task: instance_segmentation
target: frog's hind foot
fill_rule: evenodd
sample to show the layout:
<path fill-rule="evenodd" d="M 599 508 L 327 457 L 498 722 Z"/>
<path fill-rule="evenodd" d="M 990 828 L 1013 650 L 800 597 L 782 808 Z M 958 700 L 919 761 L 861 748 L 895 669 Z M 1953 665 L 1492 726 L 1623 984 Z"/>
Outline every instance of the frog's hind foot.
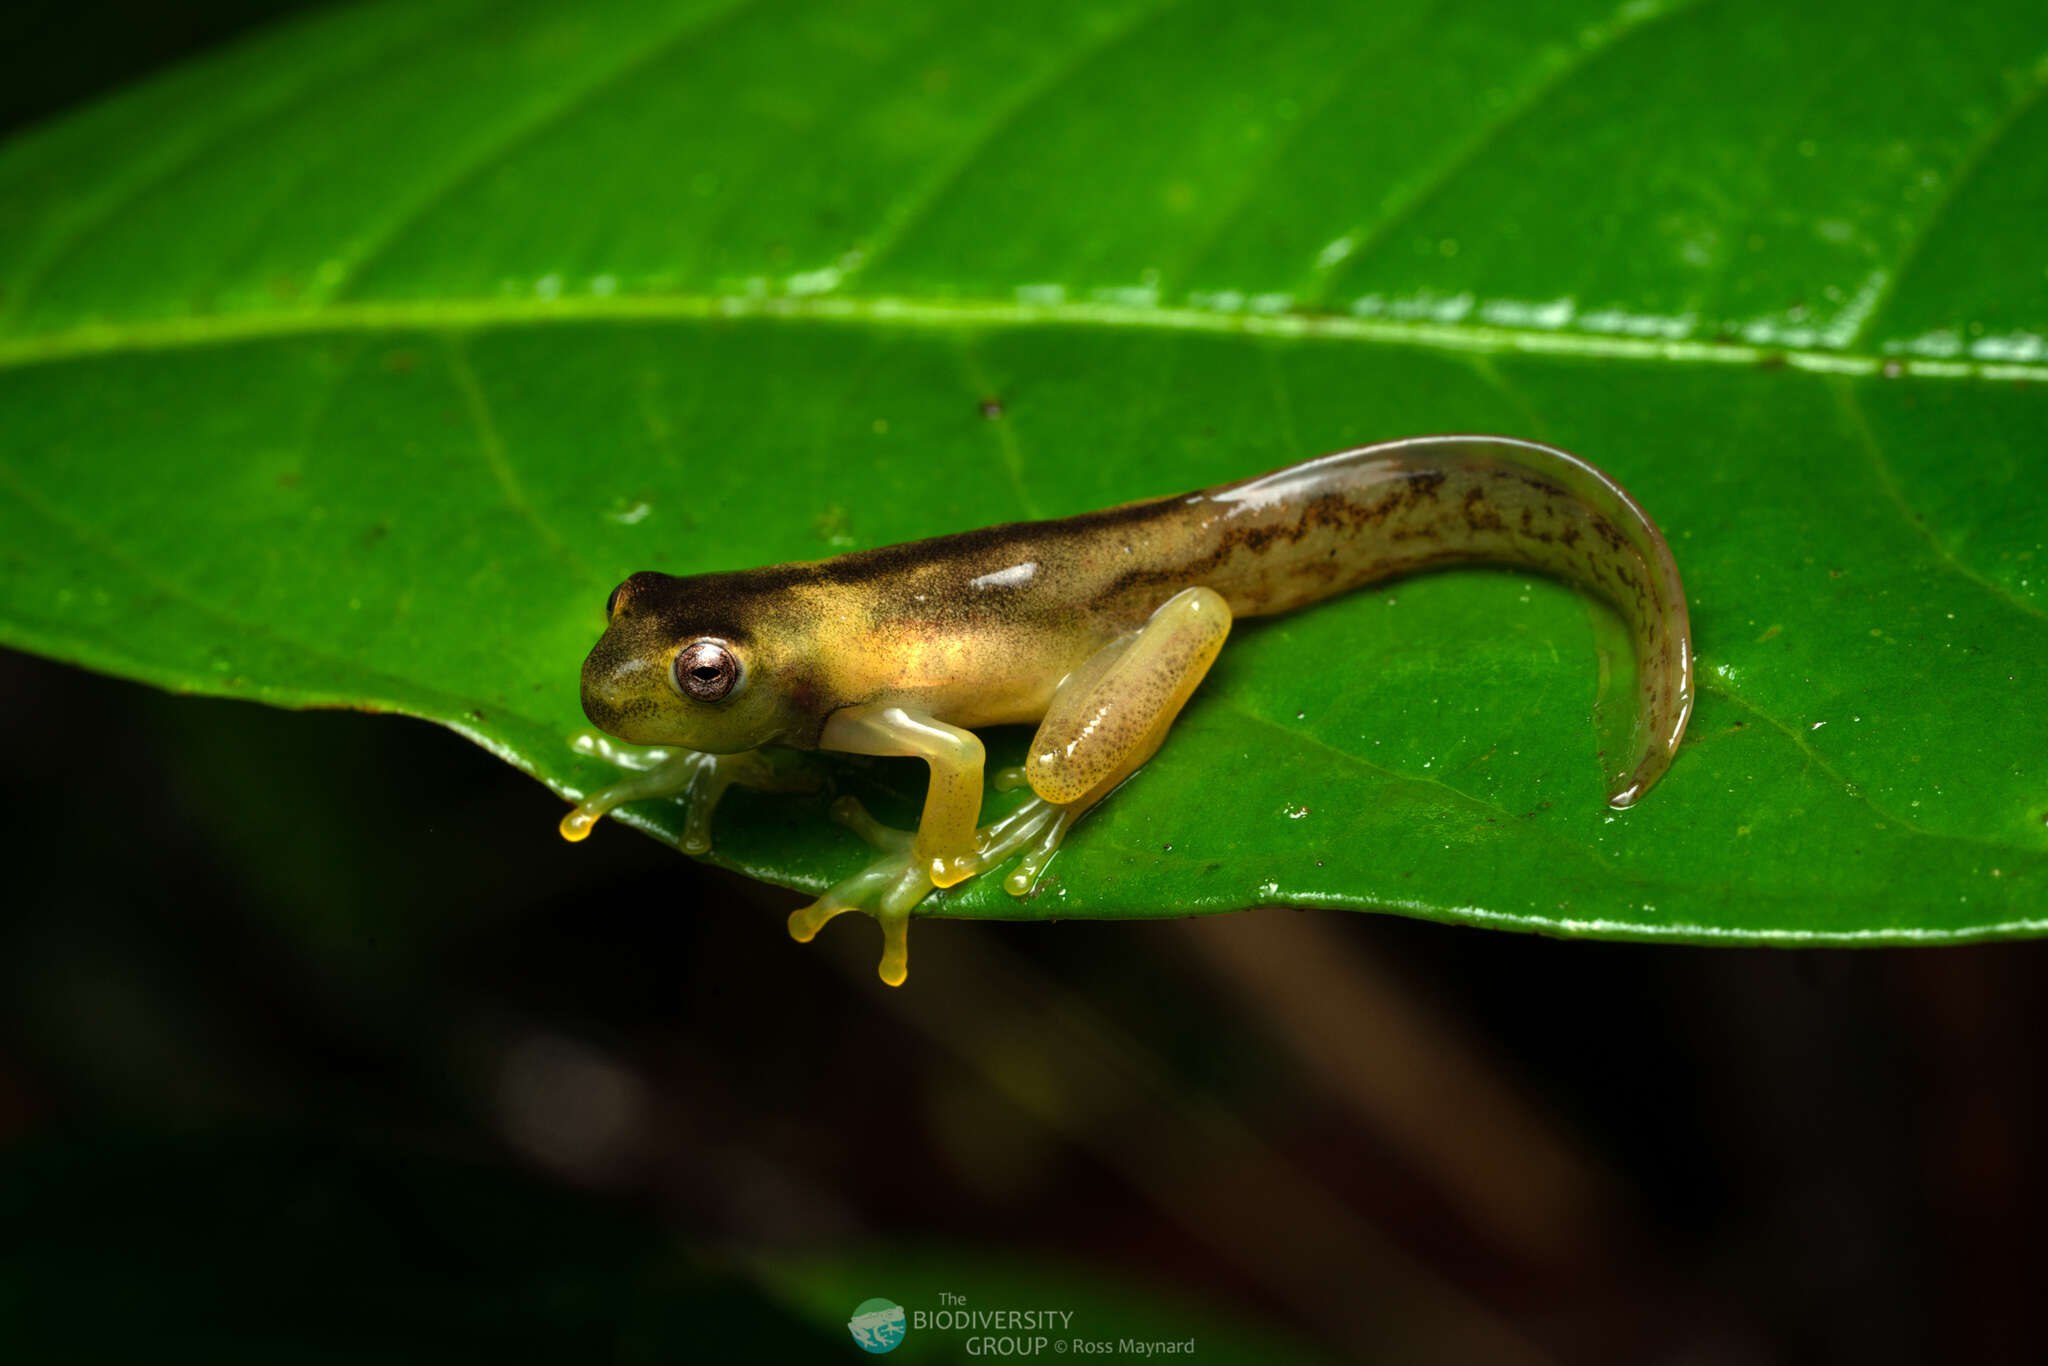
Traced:
<path fill-rule="evenodd" d="M 1033 795 L 1008 814 L 975 831 L 970 852 L 939 860 L 933 871 L 935 886 L 952 886 L 989 871 L 1022 852 L 1022 861 L 1005 881 L 1006 890 L 1017 897 L 1028 894 L 1086 806 L 1079 804 L 1063 806 Z M 848 796 L 835 801 L 830 813 L 833 819 L 861 836 L 871 846 L 886 853 L 909 853 L 914 847 L 915 833 L 881 825 L 856 798 Z M 1006 792 L 1024 784 L 1023 769 L 1011 768 L 995 773 L 992 787 Z"/>
<path fill-rule="evenodd" d="M 1029 894 L 1085 807 L 1059 805 L 1034 795 L 1007 815 L 977 831 L 975 853 L 955 862 L 955 869 L 963 878 L 987 872 L 1022 852 L 1019 863 L 1004 880 L 1004 889 L 1015 898 Z"/>
<path fill-rule="evenodd" d="M 1070 808 L 1045 803 L 1048 817 L 1041 826 L 1032 831 L 1018 864 L 1005 879 L 1004 888 L 1011 896 L 1021 898 L 1030 894 L 1080 813 Z"/>

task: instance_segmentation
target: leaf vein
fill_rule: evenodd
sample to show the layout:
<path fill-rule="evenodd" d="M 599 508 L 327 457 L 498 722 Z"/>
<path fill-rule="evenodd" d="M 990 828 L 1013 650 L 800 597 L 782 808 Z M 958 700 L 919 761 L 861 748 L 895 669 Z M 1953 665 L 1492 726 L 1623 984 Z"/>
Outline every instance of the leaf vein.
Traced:
<path fill-rule="evenodd" d="M 539 515 L 511 463 L 486 394 L 459 336 L 448 340 L 450 374 L 463 399 L 476 436 L 478 449 L 507 505 L 521 517 L 549 550 L 602 590 L 610 581 L 581 559 L 563 538 Z"/>
<path fill-rule="evenodd" d="M 2004 140 L 2048 90 L 2048 52 L 2037 57 L 2033 67 L 2034 80 L 1998 119 L 1994 120 L 1961 159 L 1942 194 L 1898 256 L 1897 261 L 1867 306 L 1862 323 L 1848 345 L 1852 348 L 1864 347 L 1881 313 L 1946 218 L 1964 190 L 1984 167 L 1994 149 Z"/>
<path fill-rule="evenodd" d="M 1688 12 L 1704 0 L 1685 0 L 1647 11 L 1640 0 L 1628 0 L 1615 13 L 1598 42 L 1582 45 L 1492 118 L 1474 130 L 1440 162 L 1436 169 L 1396 199 L 1376 222 L 1360 223 L 1347 233 L 1357 243 L 1346 259 L 1346 274 L 1384 245 L 1392 232 L 1438 196 L 1476 160 L 1597 59 L 1610 55 L 1620 41 L 1638 34 L 1655 23 Z M 1333 272 L 1317 289 L 1311 300 L 1319 305 L 1327 298 L 1329 285 L 1338 275 Z"/>
<path fill-rule="evenodd" d="M 243 115 L 205 130 L 178 154 L 117 191 L 75 224 L 67 237 L 51 245 L 10 290 L 2 316 L 20 316 L 24 304 L 46 285 L 54 272 L 146 195 L 176 183 L 179 178 L 200 168 L 206 155 L 230 141 L 235 134 L 261 122 L 272 122 L 303 107 L 321 95 L 390 60 L 389 47 L 373 44 L 360 60 L 322 74 L 322 78 L 281 91 L 275 101 L 252 108 Z M 438 26 L 432 25 L 405 37 L 429 41 L 440 35 Z M 460 20 L 466 12 L 458 11 L 450 20 Z"/>
<path fill-rule="evenodd" d="M 333 694 L 312 699 L 317 706 L 338 698 L 353 706 L 365 705 L 367 688 L 343 690 L 339 680 L 355 677 L 369 685 L 382 687 L 390 698 L 409 696 L 441 700 L 447 712 L 438 716 L 423 712 L 414 703 L 392 704 L 392 709 L 448 724 L 469 709 L 469 703 L 411 678 L 399 678 L 301 638 L 277 631 L 272 623 L 247 620 L 193 591 L 188 585 L 165 577 L 124 551 L 115 541 L 68 514 L 30 485 L 10 463 L 0 459 L 0 481 L 23 507 L 104 563 L 118 567 L 166 599 L 185 606 L 224 625 L 233 639 L 257 636 L 303 651 L 309 659 L 331 665 L 338 686 Z"/>
<path fill-rule="evenodd" d="M 1146 307 L 1094 302 L 1042 304 L 976 299 L 928 299 L 897 297 L 709 295 L 676 293 L 542 299 L 501 297 L 355 303 L 310 310 L 252 312 L 81 325 L 37 335 L 0 340 L 0 370 L 106 355 L 177 351 L 262 340 L 360 332 L 488 330 L 611 322 L 712 322 L 746 318 L 928 330 L 1056 327 L 1348 341 L 1460 353 L 1512 353 L 1743 368 L 1768 362 L 1822 374 L 2029 383 L 2048 381 L 2048 365 L 1905 360 L 1844 352 L 1680 341 L 1478 324 L 1455 324 L 1310 313 L 1261 314 L 1189 307 Z"/>
<path fill-rule="evenodd" d="M 1385 30 L 1379 42 L 1364 44 L 1326 80 L 1280 138 L 1276 138 L 1254 173 L 1242 179 L 1236 192 L 1221 208 L 1207 227 L 1194 236 L 1194 244 L 1161 271 L 1163 279 L 1183 274 L 1201 259 L 1257 198 L 1257 192 L 1278 172 L 1287 151 L 1304 137 L 1318 119 L 1329 114 L 1360 68 L 1420 30 L 1440 10 L 1442 0 L 1428 0 L 1400 23 Z"/>
<path fill-rule="evenodd" d="M 1111 25 L 1068 52 L 1036 78 L 1019 86 L 1009 101 L 998 105 L 990 116 L 977 126 L 951 157 L 945 159 L 877 225 L 856 266 L 846 272 L 847 279 L 887 256 L 972 168 L 984 150 L 1022 119 L 1025 113 L 1110 50 L 1154 22 L 1186 4 L 1190 0 L 1164 0 L 1149 9 L 1136 10 L 1120 24 Z"/>
<path fill-rule="evenodd" d="M 1847 419 L 1852 427 L 1885 495 L 1901 514 L 1902 519 L 1931 549 L 1943 567 L 1989 593 L 2012 608 L 2038 619 L 2048 619 L 2048 613 L 2015 596 L 2006 588 L 1976 571 L 1962 561 L 1936 537 L 1924 518 L 1915 512 L 1903 494 L 1860 405 L 1846 382 L 1838 382 L 1832 386 Z"/>
<path fill-rule="evenodd" d="M 1037 520 L 1044 515 L 1030 492 L 1025 477 L 1025 464 L 1014 430 L 1014 418 L 998 412 L 991 420 L 1000 452 L 1020 509 L 1027 520 Z M 980 361 L 972 333 L 963 332 L 960 337 L 959 353 L 964 374 L 980 401 L 992 401 L 995 396 Z"/>
<path fill-rule="evenodd" d="M 620 81 L 668 56 L 680 44 L 757 6 L 762 0 L 729 0 L 721 7 L 690 15 L 688 20 L 613 65 L 597 71 L 588 82 L 559 93 L 552 101 L 500 129 L 498 135 L 480 145 L 470 159 L 430 184 L 383 223 L 367 231 L 355 245 L 344 272 L 314 295 L 316 302 L 325 303 L 345 298 L 349 290 L 408 232 L 436 208 L 522 146 L 551 130 L 570 114 L 616 87 Z"/>
<path fill-rule="evenodd" d="M 1930 830 L 1882 807 L 1865 793 L 1860 785 L 1845 776 L 1814 748 L 1803 734 L 1717 681 L 1702 679 L 1699 684 L 1703 690 L 1713 692 L 1756 716 L 1787 739 L 1801 754 L 1808 765 L 1819 769 L 1842 788 L 1844 794 L 1861 803 L 1874 815 L 1918 837 L 1939 841 L 1952 841 L 2022 854 L 2026 852 L 2006 843 L 1984 837 Z"/>

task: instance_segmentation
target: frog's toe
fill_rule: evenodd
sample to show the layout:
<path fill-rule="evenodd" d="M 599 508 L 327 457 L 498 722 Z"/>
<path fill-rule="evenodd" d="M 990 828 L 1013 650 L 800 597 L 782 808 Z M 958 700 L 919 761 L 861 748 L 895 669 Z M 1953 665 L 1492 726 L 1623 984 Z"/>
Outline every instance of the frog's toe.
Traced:
<path fill-rule="evenodd" d="M 952 857 L 922 863 L 915 854 L 915 834 L 880 825 L 855 798 L 845 797 L 834 803 L 830 815 L 882 851 L 884 855 L 789 916 L 789 932 L 798 942 L 809 942 L 823 925 L 841 913 L 857 910 L 873 917 L 882 929 L 884 950 L 878 972 L 884 983 L 900 986 L 907 977 L 907 926 L 912 909 L 941 884 L 933 865 L 947 887 L 995 868 L 1022 852 L 1023 860 L 1004 882 L 1014 896 L 1027 895 L 1085 805 L 1057 805 L 1034 796 L 1000 819 L 975 831 L 972 849 Z"/>
<path fill-rule="evenodd" d="M 575 747 L 579 753 L 594 754 L 627 769 L 634 775 L 584 796 L 561 821 L 558 828 L 565 839 L 576 843 L 586 838 L 601 818 L 620 805 L 641 800 L 672 796 L 686 792 L 700 775 L 705 757 L 689 751 L 658 749 L 629 752 L 622 747 L 579 742 Z"/>
<path fill-rule="evenodd" d="M 946 886 L 994 869 L 1022 852 L 1022 861 L 1004 880 L 1005 890 L 1018 897 L 1028 894 L 1084 808 L 1083 804 L 1061 805 L 1033 795 L 1008 814 L 977 831 L 972 851 L 945 861 Z"/>
<path fill-rule="evenodd" d="M 702 856 L 711 850 L 710 821 L 727 791 L 736 785 L 772 792 L 810 792 L 821 786 L 818 774 L 807 772 L 780 773 L 755 750 L 720 756 L 671 747 L 639 747 L 622 744 L 596 732 L 584 732 L 572 738 L 571 748 L 580 755 L 598 758 L 624 769 L 631 776 L 584 797 L 559 824 L 562 836 L 573 842 L 582 841 L 605 814 L 625 803 L 664 797 L 681 797 L 683 804 L 683 820 L 677 843 L 685 853 Z"/>
<path fill-rule="evenodd" d="M 1010 895 L 1022 898 L 1031 892 L 1080 814 L 1072 808 L 1049 805 L 1051 813 L 1018 838 L 1011 848 L 1022 848 L 1022 856 L 1017 865 L 1004 879 L 1004 888 Z"/>
<path fill-rule="evenodd" d="M 871 815 L 857 797 L 845 796 L 834 801 L 829 811 L 831 819 L 851 830 L 871 846 L 886 853 L 903 854 L 909 851 L 914 841 L 914 832 L 901 830 L 883 825 Z"/>

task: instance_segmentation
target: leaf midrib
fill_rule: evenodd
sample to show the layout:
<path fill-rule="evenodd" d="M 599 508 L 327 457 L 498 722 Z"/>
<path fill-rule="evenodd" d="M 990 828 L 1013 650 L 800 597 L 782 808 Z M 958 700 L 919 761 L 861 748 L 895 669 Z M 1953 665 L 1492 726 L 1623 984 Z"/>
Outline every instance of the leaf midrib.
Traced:
<path fill-rule="evenodd" d="M 1263 313 L 1087 301 L 1047 302 L 842 295 L 670 294 L 557 298 L 470 298 L 337 304 L 310 310 L 259 311 L 89 324 L 0 340 L 0 371 L 105 355 L 186 351 L 260 340 L 335 333 L 418 332 L 468 333 L 502 329 L 591 324 L 763 319 L 969 332 L 994 328 L 1051 327 L 1325 340 L 1471 354 L 1521 353 L 1715 367 L 1780 365 L 1826 374 L 2025 383 L 2048 380 L 2048 364 L 1911 359 L 1840 350 L 1656 339 L 1574 331 L 1361 318 L 1344 314 Z"/>

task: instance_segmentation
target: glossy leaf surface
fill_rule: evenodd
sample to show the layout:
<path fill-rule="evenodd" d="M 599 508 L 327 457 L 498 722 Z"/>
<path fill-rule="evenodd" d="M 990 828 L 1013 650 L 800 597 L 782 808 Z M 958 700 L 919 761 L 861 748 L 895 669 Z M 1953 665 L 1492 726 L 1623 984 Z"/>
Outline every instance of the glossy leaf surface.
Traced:
<path fill-rule="evenodd" d="M 1687 580 L 1703 686 L 1689 741 L 1662 785 L 1626 814 L 1602 805 L 1594 714 L 1607 619 L 1559 585 L 1492 570 L 1421 577 L 1239 631 L 1158 760 L 1083 825 L 1030 901 L 972 884 L 926 902 L 926 913 L 1005 916 L 1166 915 L 1288 901 L 1604 936 L 1740 941 L 1905 940 L 2038 932 L 2048 876 L 2048 509 L 2040 494 L 2048 416 L 2048 19 L 2036 4 L 1990 4 L 1944 14 L 1939 43 L 1907 5 L 1235 6 L 1185 1 L 1034 6 L 1000 17 L 954 4 L 390 5 L 344 10 L 284 29 L 17 140 L 0 154 L 0 640 L 180 690 L 411 712 L 458 728 L 565 792 L 606 778 L 572 753 L 578 665 L 623 574 L 749 567 L 1197 487 L 1387 435 L 1460 430 L 1518 433 L 1573 449 L 1617 475 L 1664 526 Z M 815 800 L 737 794 L 720 813 L 718 857 L 759 877 L 816 889 L 864 858 Z M 923 779 L 914 765 L 836 764 L 834 782 L 907 820 Z"/>

